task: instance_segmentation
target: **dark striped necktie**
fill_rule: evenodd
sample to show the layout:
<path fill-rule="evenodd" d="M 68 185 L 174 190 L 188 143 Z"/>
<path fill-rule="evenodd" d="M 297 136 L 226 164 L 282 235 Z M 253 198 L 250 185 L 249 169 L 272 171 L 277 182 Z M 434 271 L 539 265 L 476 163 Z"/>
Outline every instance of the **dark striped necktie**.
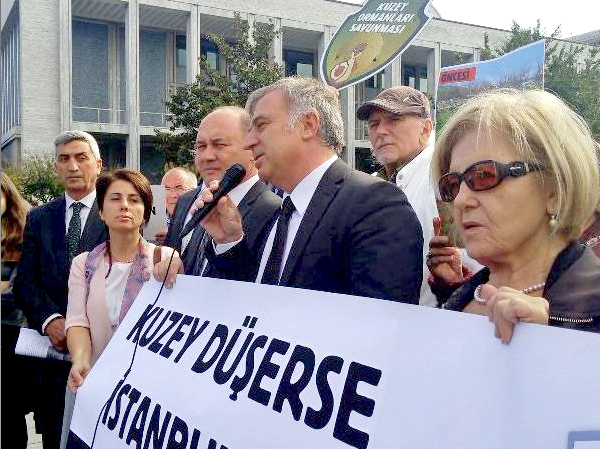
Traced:
<path fill-rule="evenodd" d="M 68 263 L 68 267 L 70 267 L 72 260 L 77 254 L 79 243 L 81 236 L 81 218 L 80 214 L 81 210 L 84 206 L 84 203 L 76 202 L 71 205 L 73 212 L 73 214 L 70 220 L 67 235 L 67 245 Z"/>
<path fill-rule="evenodd" d="M 278 285 L 282 266 L 282 261 L 287 235 L 289 221 L 295 209 L 295 207 L 290 197 L 289 196 L 284 199 L 280 212 L 272 249 L 267 262 L 261 281 L 261 283 L 266 284 Z"/>

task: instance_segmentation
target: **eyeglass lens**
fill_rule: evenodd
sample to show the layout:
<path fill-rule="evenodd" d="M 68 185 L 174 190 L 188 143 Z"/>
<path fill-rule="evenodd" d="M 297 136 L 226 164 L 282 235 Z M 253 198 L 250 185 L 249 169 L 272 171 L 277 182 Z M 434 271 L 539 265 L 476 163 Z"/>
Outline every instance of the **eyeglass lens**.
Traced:
<path fill-rule="evenodd" d="M 466 170 L 463 174 L 455 173 L 450 173 L 443 177 L 440 183 L 440 192 L 444 201 L 453 201 L 457 196 L 460 189 L 460 183 L 464 180 L 468 187 L 474 191 L 481 191 L 490 189 L 496 186 L 502 181 L 503 177 L 500 168 L 492 161 L 484 161 L 473 165 Z"/>

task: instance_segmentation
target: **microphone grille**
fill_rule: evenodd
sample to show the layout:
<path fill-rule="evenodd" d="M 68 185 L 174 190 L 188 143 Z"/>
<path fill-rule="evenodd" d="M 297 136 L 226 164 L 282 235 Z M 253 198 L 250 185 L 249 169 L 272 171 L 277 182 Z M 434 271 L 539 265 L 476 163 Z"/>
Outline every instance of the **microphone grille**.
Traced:
<path fill-rule="evenodd" d="M 242 179 L 245 175 L 246 172 L 243 166 L 239 164 L 235 164 L 226 170 L 226 172 L 223 179 L 228 178 L 232 181 L 237 182 Z"/>

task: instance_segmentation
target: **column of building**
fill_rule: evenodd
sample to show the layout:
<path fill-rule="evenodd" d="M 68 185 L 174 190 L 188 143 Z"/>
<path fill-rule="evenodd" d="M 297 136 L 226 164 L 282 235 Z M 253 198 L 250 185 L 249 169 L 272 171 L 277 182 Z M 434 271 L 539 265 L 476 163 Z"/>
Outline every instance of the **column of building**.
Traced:
<path fill-rule="evenodd" d="M 71 0 L 60 0 L 59 5 L 59 63 L 60 71 L 59 75 L 60 91 L 60 130 L 61 132 L 72 128 L 72 17 Z"/>
<path fill-rule="evenodd" d="M 201 52 L 201 29 L 200 14 L 198 5 L 190 5 L 190 14 L 187 21 L 186 32 L 186 56 L 187 82 L 190 83 L 194 81 L 199 72 L 199 63 Z"/>
<path fill-rule="evenodd" d="M 129 131 L 126 146 L 126 166 L 136 170 L 140 170 L 140 116 L 139 109 L 140 105 L 139 100 L 139 4 L 138 0 L 129 0 L 127 7 L 126 16 L 125 36 L 126 44 L 126 83 L 127 114 Z"/>

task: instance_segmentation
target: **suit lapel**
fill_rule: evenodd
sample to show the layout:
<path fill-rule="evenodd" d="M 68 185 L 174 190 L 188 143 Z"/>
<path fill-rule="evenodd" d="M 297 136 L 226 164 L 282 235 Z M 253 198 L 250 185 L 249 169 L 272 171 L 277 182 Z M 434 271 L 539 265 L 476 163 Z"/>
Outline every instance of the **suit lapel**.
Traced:
<path fill-rule="evenodd" d="M 343 183 L 344 178 L 346 174 L 350 169 L 347 165 L 338 159 L 331 165 L 322 178 L 305 212 L 291 248 L 280 281 L 280 285 L 285 285 L 289 280 L 307 245 L 314 230 L 318 225 L 334 197 L 336 196 Z"/>
<path fill-rule="evenodd" d="M 184 263 L 184 269 L 186 274 L 192 274 L 193 267 L 195 266 L 202 239 L 205 233 L 204 229 L 198 224 L 195 229 L 192 231 L 192 235 L 182 255 L 182 259 Z M 191 252 L 193 248 L 194 254 L 191 254 Z"/>
<path fill-rule="evenodd" d="M 254 203 L 266 188 L 266 184 L 262 181 L 258 180 L 251 188 L 244 197 L 239 204 L 238 207 L 243 218 L 251 210 Z"/>
<path fill-rule="evenodd" d="M 205 231 L 201 226 L 197 226 L 194 230 L 191 238 L 182 256 L 186 273 L 190 273 L 195 275 L 199 275 L 203 264 L 201 259 L 203 259 L 203 239 L 205 235 Z M 246 215 L 252 208 L 252 206 L 266 187 L 265 183 L 259 180 L 254 184 L 241 201 L 238 206 L 243 220 Z M 196 196 L 195 195 L 189 203 L 189 206 L 184 208 L 186 214 Z M 192 255 L 188 252 L 193 248 L 196 253 Z"/>
<path fill-rule="evenodd" d="M 63 198 L 52 203 L 52 207 L 49 226 L 50 226 L 50 231 L 49 235 L 50 241 L 50 245 L 57 260 L 57 266 L 66 268 L 67 262 L 66 253 L 67 255 L 66 244 L 66 224 L 65 226 L 66 202 L 64 195 Z"/>
<path fill-rule="evenodd" d="M 78 247 L 78 253 L 79 253 L 92 248 L 88 248 L 88 242 L 96 242 L 98 235 L 104 232 L 104 225 L 100 218 L 98 210 L 98 206 L 95 200 L 87 218 L 86 222 Z"/>
<path fill-rule="evenodd" d="M 201 186 L 194 190 L 192 195 L 186 196 L 185 198 L 181 198 L 182 202 L 180 210 L 181 212 L 177 218 L 178 222 L 179 223 L 175 223 L 179 226 L 179 233 L 183 229 L 184 223 L 190 209 L 195 200 L 199 195 L 201 191 Z"/>
<path fill-rule="evenodd" d="M 173 224 L 172 222 L 173 229 L 176 233 L 179 246 L 181 246 L 181 241 L 178 237 L 179 233 L 183 230 L 184 223 L 190 209 L 193 203 L 199 194 L 201 190 L 201 186 L 193 191 L 185 194 L 178 199 L 178 200 L 173 218 Z"/>

